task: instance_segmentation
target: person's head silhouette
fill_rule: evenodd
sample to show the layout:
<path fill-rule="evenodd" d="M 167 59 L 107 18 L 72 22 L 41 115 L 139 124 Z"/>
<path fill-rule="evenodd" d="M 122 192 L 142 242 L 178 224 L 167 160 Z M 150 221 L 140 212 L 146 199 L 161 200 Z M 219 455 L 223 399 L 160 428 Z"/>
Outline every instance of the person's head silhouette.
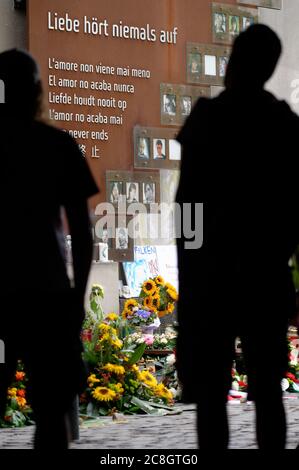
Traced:
<path fill-rule="evenodd" d="M 262 24 L 256 24 L 251 26 L 237 37 L 234 43 L 226 73 L 225 84 L 226 88 L 231 89 L 243 89 L 247 91 L 251 89 L 262 89 L 265 83 L 273 74 L 282 51 L 282 46 L 280 40 L 274 31 L 267 26 Z"/>
<path fill-rule="evenodd" d="M 4 81 L 5 89 L 5 103 L 1 109 L 1 114 L 7 115 L 15 119 L 33 119 L 37 117 L 41 109 L 41 105 L 42 89 L 38 65 L 30 54 L 24 51 L 16 49 L 11 49 L 0 54 L 0 80 Z"/>

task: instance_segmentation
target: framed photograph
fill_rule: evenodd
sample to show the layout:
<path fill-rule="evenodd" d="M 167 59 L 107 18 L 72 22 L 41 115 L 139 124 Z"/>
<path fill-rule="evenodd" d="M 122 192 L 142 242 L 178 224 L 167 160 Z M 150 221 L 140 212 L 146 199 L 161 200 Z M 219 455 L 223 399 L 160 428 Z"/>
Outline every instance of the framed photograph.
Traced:
<path fill-rule="evenodd" d="M 282 9 L 282 0 L 237 0 L 237 3 L 242 4 L 252 5 L 254 6 L 267 8 L 278 9 Z"/>
<path fill-rule="evenodd" d="M 190 53 L 187 59 L 187 65 L 190 75 L 197 77 L 202 73 L 202 58 L 200 53 Z"/>
<path fill-rule="evenodd" d="M 206 85 L 222 86 L 224 81 L 225 71 L 231 52 L 231 48 L 227 46 L 210 45 L 193 43 L 187 43 L 187 58 L 190 54 L 199 53 L 203 58 L 203 68 L 202 73 L 197 79 L 189 73 L 187 68 L 187 81 L 191 83 L 195 82 L 199 84 Z M 210 89 L 208 93 L 212 93 Z"/>
<path fill-rule="evenodd" d="M 219 59 L 219 73 L 220 77 L 225 77 L 226 71 L 227 66 L 229 61 L 229 57 L 223 56 L 222 55 Z"/>
<path fill-rule="evenodd" d="M 109 189 L 109 202 L 113 204 L 118 204 L 120 201 L 123 195 L 123 183 L 118 181 L 112 181 L 114 182 L 110 182 Z"/>
<path fill-rule="evenodd" d="M 166 154 L 165 147 L 166 143 L 165 139 L 160 139 L 153 139 L 153 158 L 156 159 L 166 159 Z"/>
<path fill-rule="evenodd" d="M 126 185 L 126 192 L 127 202 L 130 203 L 135 203 L 139 202 L 139 184 L 136 182 L 127 182 Z"/>
<path fill-rule="evenodd" d="M 213 42 L 223 44 L 232 44 L 234 40 L 240 32 L 248 28 L 250 25 L 258 22 L 258 10 L 255 8 L 244 7 L 233 5 L 217 3 L 212 3 L 212 14 L 213 36 Z M 251 2 L 248 0 L 244 3 L 250 4 Z"/>
<path fill-rule="evenodd" d="M 149 182 L 145 182 L 147 183 L 143 183 L 143 203 L 146 204 L 152 204 L 156 202 L 156 195 L 155 197 L 156 191 L 156 187 L 155 183 Z"/>
<path fill-rule="evenodd" d="M 100 233 L 103 229 L 103 227 L 106 227 L 111 235 L 111 244 L 103 243 L 99 243 L 99 259 L 101 262 L 114 261 L 118 262 L 127 261 L 134 261 L 134 241 L 135 237 L 134 230 L 134 216 L 126 214 L 121 214 L 116 211 L 115 213 L 107 213 L 99 215 L 96 227 L 96 232 Z"/>
<path fill-rule="evenodd" d="M 134 131 L 134 145 L 135 149 L 134 158 L 134 165 L 136 169 L 138 168 L 176 170 L 180 169 L 180 159 L 176 157 L 173 151 L 174 145 L 171 143 L 175 141 L 180 128 L 154 128 L 135 126 Z M 141 138 L 145 138 L 148 139 L 150 147 L 150 158 L 146 160 L 138 157 L 138 145 Z M 139 202 L 143 203 L 143 188 L 139 186 Z M 157 198 L 158 190 L 156 185 L 156 200 Z M 194 95 L 194 102 L 198 98 Z M 177 108 L 179 108 L 182 113 L 181 105 Z M 186 106 L 190 106 L 190 103 L 186 103 Z M 183 115 L 182 119 L 188 117 Z M 138 181 L 140 180 L 132 180 L 132 182 Z M 181 103 L 181 98 L 178 102 Z"/>
<path fill-rule="evenodd" d="M 225 34 L 227 31 L 227 15 L 223 12 L 217 12 L 217 11 L 213 13 L 213 24 L 214 30 L 216 34 Z"/>
<path fill-rule="evenodd" d="M 179 161 L 181 160 L 181 144 L 177 141 L 173 139 L 170 139 L 169 142 L 169 158 L 170 160 Z"/>
<path fill-rule="evenodd" d="M 145 204 L 160 203 L 160 177 L 159 172 L 155 171 L 155 172 L 122 171 L 118 172 L 110 171 L 106 171 L 106 187 L 109 189 L 111 181 L 116 183 L 119 179 L 124 186 L 126 194 L 125 204 L 116 207 L 116 210 L 125 212 L 131 204 Z M 101 231 L 96 234 L 100 242 L 107 242 L 107 235 L 109 240 L 112 236 L 110 232 L 103 233 L 103 229 L 108 228 L 104 226 Z M 165 143 L 166 146 L 166 140 L 163 139 Z M 148 187 L 144 186 L 147 184 L 149 185 Z M 106 195 L 109 196 L 109 191 Z M 152 143 L 154 139 L 151 139 Z M 157 141 L 161 139 L 155 139 Z"/>
<path fill-rule="evenodd" d="M 150 142 L 148 138 L 144 137 L 140 137 L 138 143 L 138 158 L 141 159 L 147 159 L 147 161 L 150 157 Z"/>
<path fill-rule="evenodd" d="M 123 227 L 119 227 L 117 228 L 116 229 L 116 249 L 119 250 L 127 250 L 128 248 L 129 242 L 128 229 Z"/>
<path fill-rule="evenodd" d="M 181 126 L 190 113 L 193 106 L 200 96 L 210 97 L 210 89 L 206 87 L 200 87 L 162 83 L 160 86 L 161 110 L 161 125 L 170 125 Z M 175 97 L 174 101 L 176 113 L 174 114 L 167 111 L 164 106 L 165 96 Z M 189 68 L 190 73 L 194 78 L 197 75 L 192 74 Z M 198 56 L 202 54 L 194 54 Z M 171 109 L 174 110 L 173 106 Z"/>
<path fill-rule="evenodd" d="M 166 114 L 170 116 L 175 116 L 176 114 L 177 103 L 176 102 L 176 95 L 174 94 L 166 94 L 164 95 L 163 96 L 163 112 Z"/>
<path fill-rule="evenodd" d="M 105 244 L 107 244 L 109 248 L 110 247 L 112 246 L 112 233 L 111 229 L 107 227 L 107 224 L 106 226 L 99 228 L 97 233 L 95 234 L 97 238 L 98 240 L 99 238 L 100 243 Z"/>

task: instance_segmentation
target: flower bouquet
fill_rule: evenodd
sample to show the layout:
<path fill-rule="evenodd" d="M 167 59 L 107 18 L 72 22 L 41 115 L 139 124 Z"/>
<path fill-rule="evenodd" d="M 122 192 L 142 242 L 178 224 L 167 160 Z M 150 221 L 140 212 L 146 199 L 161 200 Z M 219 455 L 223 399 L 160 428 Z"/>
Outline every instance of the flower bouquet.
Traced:
<path fill-rule="evenodd" d="M 160 321 L 157 313 L 155 309 L 140 305 L 135 299 L 130 299 L 125 302 L 124 308 L 122 314 L 123 319 L 126 320 L 129 325 L 133 330 L 140 329 L 143 334 L 153 334 L 154 330 L 160 326 Z"/>
<path fill-rule="evenodd" d="M 175 308 L 175 304 L 178 299 L 178 294 L 174 286 L 169 283 L 165 282 L 161 275 L 154 278 L 150 278 L 143 283 L 142 288 L 140 294 L 140 301 L 142 302 L 143 306 L 152 309 L 157 312 L 157 313 L 160 318 L 166 315 L 173 313 Z"/>

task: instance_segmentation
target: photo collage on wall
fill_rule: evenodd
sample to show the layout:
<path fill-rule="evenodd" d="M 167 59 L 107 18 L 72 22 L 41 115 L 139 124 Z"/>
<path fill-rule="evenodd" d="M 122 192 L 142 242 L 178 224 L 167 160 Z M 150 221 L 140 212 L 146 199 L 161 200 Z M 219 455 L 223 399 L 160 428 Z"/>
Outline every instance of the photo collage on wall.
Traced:
<path fill-rule="evenodd" d="M 282 0 L 237 0 L 237 3 L 242 4 L 250 5 L 258 7 L 270 8 L 275 9 L 281 10 L 282 8 Z"/>
<path fill-rule="evenodd" d="M 177 170 L 180 168 L 181 154 L 181 146 L 176 140 L 178 129 L 160 128 L 151 128 L 136 126 L 134 129 L 134 152 L 135 168 L 164 169 L 170 169 Z"/>
<path fill-rule="evenodd" d="M 190 113 L 198 98 L 203 96 L 210 97 L 210 89 L 206 87 L 201 87 L 181 85 L 161 84 L 160 87 L 161 111 L 161 124 L 166 125 L 172 125 L 181 126 Z"/>
<path fill-rule="evenodd" d="M 241 32 L 246 30 L 250 26 L 258 22 L 258 13 L 257 9 L 241 7 L 227 4 L 213 3 L 212 6 L 212 21 L 213 43 L 232 44 L 235 39 Z"/>
<path fill-rule="evenodd" d="M 188 83 L 196 83 L 206 85 L 222 86 L 226 71 L 226 68 L 230 57 L 231 49 L 229 46 L 223 46 L 192 43 L 187 43 L 187 79 Z"/>

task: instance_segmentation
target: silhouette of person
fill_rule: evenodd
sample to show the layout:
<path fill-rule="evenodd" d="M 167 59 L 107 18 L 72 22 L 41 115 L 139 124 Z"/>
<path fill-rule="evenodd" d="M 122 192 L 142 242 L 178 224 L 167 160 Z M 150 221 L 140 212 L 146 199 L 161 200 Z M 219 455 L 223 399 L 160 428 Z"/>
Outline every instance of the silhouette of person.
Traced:
<path fill-rule="evenodd" d="M 282 397 L 281 380 L 287 367 L 287 343 L 286 338 L 288 319 L 295 313 L 295 294 L 288 262 L 299 240 L 297 181 L 298 163 L 292 156 L 299 132 L 299 119 L 284 101 L 280 101 L 264 89 L 264 85 L 273 73 L 281 53 L 281 43 L 276 34 L 268 27 L 260 24 L 251 26 L 235 40 L 225 79 L 226 90 L 214 99 L 200 98 L 177 138 L 183 149 L 181 175 L 176 200 L 183 212 L 182 237 L 178 239 L 178 252 L 180 297 L 178 309 L 179 332 L 177 350 L 178 373 L 184 389 L 184 401 L 198 403 L 198 434 L 200 449 L 225 448 L 230 444 L 226 408 L 227 397 L 231 384 L 231 368 L 234 355 L 235 338 L 240 336 L 248 375 L 250 394 L 256 404 L 256 427 L 258 446 L 264 449 L 277 449 L 285 447 L 286 425 Z M 187 239 L 185 224 L 194 224 L 196 202 L 203 203 L 203 246 L 198 249 L 188 249 L 185 243 Z M 232 153 L 229 145 L 220 152 L 212 145 L 216 136 L 222 142 L 228 134 L 233 137 L 235 146 L 243 151 Z M 219 351 L 217 363 L 210 363 L 210 350 L 216 343 Z M 188 221 L 182 209 L 189 202 L 193 210 L 193 221 Z M 254 153 L 251 146 L 244 146 L 249 132 L 254 140 Z M 264 360 L 266 350 L 271 352 L 271 361 Z M 211 383 L 211 369 L 215 379 Z M 199 131 L 203 138 L 198 140 Z"/>
<path fill-rule="evenodd" d="M 0 266 L 1 276 L 0 299 L 0 336 L 5 344 L 5 364 L 0 366 L 0 411 L 2 417 L 5 411 L 7 388 L 11 383 L 18 359 L 23 359 L 29 380 L 28 385 L 36 424 L 35 449 L 62 449 L 68 446 L 68 431 L 66 415 L 79 391 L 83 388 L 85 378 L 82 372 L 80 332 L 84 313 L 84 296 L 92 255 L 92 238 L 88 213 L 87 198 L 99 192 L 87 164 L 76 143 L 68 134 L 42 122 L 41 117 L 42 85 L 37 64 L 28 53 L 18 50 L 11 50 L 0 54 L 0 78 L 5 82 L 5 104 L 0 105 L 1 205 L 2 228 L 0 235 Z M 72 251 L 74 275 L 74 286 L 72 288 L 66 269 L 61 210 L 65 211 L 72 239 Z"/>

